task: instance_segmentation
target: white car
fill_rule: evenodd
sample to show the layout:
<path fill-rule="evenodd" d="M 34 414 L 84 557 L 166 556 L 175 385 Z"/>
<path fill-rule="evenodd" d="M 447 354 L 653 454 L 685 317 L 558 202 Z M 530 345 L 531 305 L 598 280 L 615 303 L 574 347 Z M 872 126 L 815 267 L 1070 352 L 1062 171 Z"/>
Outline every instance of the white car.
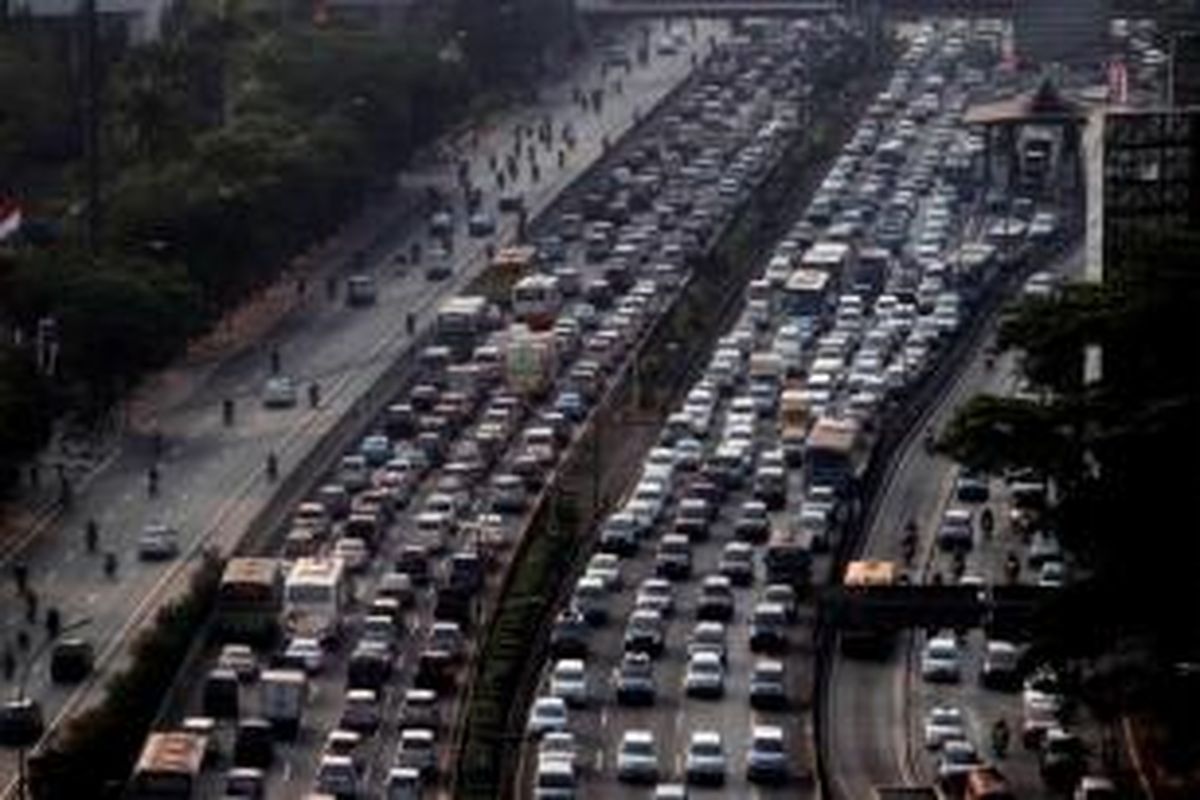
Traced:
<path fill-rule="evenodd" d="M 923 679 L 929 682 L 957 683 L 960 679 L 961 667 L 961 649 L 957 640 L 951 635 L 941 635 L 931 639 L 926 643 L 921 660 L 921 674 Z"/>
<path fill-rule="evenodd" d="M 370 553 L 364 541 L 356 537 L 343 537 L 336 542 L 333 551 L 333 556 L 343 560 L 347 569 L 353 572 L 360 572 L 368 566 L 370 559 Z"/>
<path fill-rule="evenodd" d="M 684 678 L 684 688 L 687 696 L 718 698 L 723 695 L 725 672 L 720 655 L 708 651 L 695 653 L 689 656 Z"/>
<path fill-rule="evenodd" d="M 723 785 L 726 777 L 726 758 L 720 732 L 708 730 L 692 732 L 685 762 L 685 773 L 688 783 L 707 785 Z"/>
<path fill-rule="evenodd" d="M 297 404 L 297 390 L 295 382 L 291 378 L 282 376 L 269 379 L 264 388 L 262 401 L 265 408 L 291 408 Z"/>
<path fill-rule="evenodd" d="M 574 770 L 578 756 L 578 750 L 574 734 L 567 731 L 545 733 L 538 744 L 538 757 L 539 761 L 553 760 L 567 762 Z"/>
<path fill-rule="evenodd" d="M 635 607 L 656 610 L 664 617 L 669 617 L 674 610 L 674 591 L 670 582 L 661 578 L 645 578 L 640 585 L 635 600 Z"/>
<path fill-rule="evenodd" d="M 294 664 L 300 667 L 308 674 L 314 674 L 320 672 L 325 665 L 326 655 L 318 639 L 306 637 L 297 637 L 290 640 L 283 654 L 283 661 L 287 664 Z"/>
<path fill-rule="evenodd" d="M 696 624 L 691 633 L 687 645 L 687 653 L 689 657 L 704 652 L 715 653 L 724 664 L 726 656 L 726 626 L 721 621 L 701 621 Z"/>
<path fill-rule="evenodd" d="M 166 560 L 174 558 L 179 553 L 179 535 L 177 530 L 165 524 L 158 523 L 148 525 L 143 529 L 138 542 L 138 556 L 144 560 Z"/>
<path fill-rule="evenodd" d="M 629 730 L 623 734 L 617 757 L 617 767 L 618 779 L 623 782 L 634 783 L 652 783 L 658 780 L 659 772 L 658 759 L 652 733 L 647 730 Z"/>
<path fill-rule="evenodd" d="M 973 744 L 965 739 L 950 739 L 943 744 L 941 754 L 937 766 L 938 781 L 943 785 L 952 788 L 960 787 L 971 770 L 983 764 Z"/>
<path fill-rule="evenodd" d="M 926 714 L 924 726 L 924 742 L 927 749 L 934 750 L 940 749 L 946 741 L 954 739 L 961 739 L 965 737 L 965 718 L 960 708 L 949 706 L 935 706 Z"/>
<path fill-rule="evenodd" d="M 566 730 L 568 723 L 568 712 L 566 703 L 561 697 L 551 696 L 544 696 L 536 699 L 530 714 L 527 729 L 531 735 L 539 737 L 548 732 L 558 732 Z"/>
<path fill-rule="evenodd" d="M 600 579 L 608 590 L 618 590 L 622 588 L 619 558 L 613 553 L 597 553 L 592 556 L 587 565 L 585 573 Z"/>
<path fill-rule="evenodd" d="M 567 658 L 557 661 L 552 672 L 550 682 L 550 694 L 563 700 L 567 705 L 576 707 L 586 705 L 588 698 L 588 688 L 586 668 L 582 659 Z"/>

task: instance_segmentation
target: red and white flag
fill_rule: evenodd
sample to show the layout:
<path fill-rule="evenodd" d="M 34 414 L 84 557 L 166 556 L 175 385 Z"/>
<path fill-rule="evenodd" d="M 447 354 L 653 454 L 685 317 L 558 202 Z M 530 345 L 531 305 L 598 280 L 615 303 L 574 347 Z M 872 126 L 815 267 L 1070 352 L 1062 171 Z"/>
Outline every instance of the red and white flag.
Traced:
<path fill-rule="evenodd" d="M 8 198 L 0 198 L 0 241 L 7 239 L 18 231 L 22 222 L 22 210 L 16 201 Z"/>

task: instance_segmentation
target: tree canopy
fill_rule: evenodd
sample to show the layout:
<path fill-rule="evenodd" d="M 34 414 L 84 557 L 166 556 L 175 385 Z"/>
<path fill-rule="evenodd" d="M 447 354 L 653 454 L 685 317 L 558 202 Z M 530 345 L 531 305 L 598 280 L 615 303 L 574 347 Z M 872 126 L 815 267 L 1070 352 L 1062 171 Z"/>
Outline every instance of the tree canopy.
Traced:
<path fill-rule="evenodd" d="M 1200 497 L 1200 472 L 1194 463 L 1200 439 L 1200 374 L 1194 316 L 1200 305 L 1200 235 L 1181 235 L 1127 259 L 1130 264 L 1098 286 L 1070 286 L 1052 299 L 1026 301 L 1014 308 L 1002 327 L 999 343 L 1020 353 L 1023 372 L 1038 399 L 977 397 L 958 414 L 939 444 L 967 465 L 993 470 L 1032 468 L 1049 478 L 1059 498 L 1047 521 L 1081 568 L 1080 580 L 1070 585 L 1052 610 L 1037 649 L 1044 657 L 1085 663 L 1091 697 L 1110 710 L 1158 705 L 1170 717 L 1170 706 L 1195 708 L 1200 695 L 1194 683 L 1181 682 L 1178 664 L 1200 661 L 1200 627 L 1191 616 L 1195 570 L 1200 561 L 1200 539 L 1194 534 L 1195 499 Z M 1086 346 L 1099 346 L 1102 366 L 1100 378 L 1090 385 L 1083 381 Z M 1192 719 L 1189 730 L 1171 738 L 1179 743 L 1200 741 Z"/>

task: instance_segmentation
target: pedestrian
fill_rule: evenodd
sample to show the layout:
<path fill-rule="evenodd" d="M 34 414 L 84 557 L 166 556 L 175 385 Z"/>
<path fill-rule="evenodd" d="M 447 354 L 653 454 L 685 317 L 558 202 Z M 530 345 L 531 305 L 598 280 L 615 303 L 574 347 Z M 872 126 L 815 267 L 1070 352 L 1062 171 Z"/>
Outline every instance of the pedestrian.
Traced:
<path fill-rule="evenodd" d="M 159 489 L 159 471 L 156 465 L 152 465 L 147 472 L 147 489 L 149 497 L 157 497 Z"/>
<path fill-rule="evenodd" d="M 320 400 L 320 387 L 318 382 L 314 381 L 308 385 L 308 397 L 310 408 L 317 408 Z"/>
<path fill-rule="evenodd" d="M 278 475 L 278 460 L 276 455 L 274 452 L 270 452 L 267 457 L 266 466 L 267 477 L 271 481 L 277 480 Z"/>
<path fill-rule="evenodd" d="M 565 167 L 566 156 L 565 152 L 561 149 L 557 150 L 557 155 L 558 167 L 561 169 Z"/>
<path fill-rule="evenodd" d="M 234 401 L 229 398 L 225 398 L 222 403 L 222 412 L 223 422 L 226 427 L 232 426 L 234 419 Z"/>
<path fill-rule="evenodd" d="M 28 651 L 30 644 L 29 634 L 23 629 L 17 631 L 17 648 L 23 652 Z"/>
<path fill-rule="evenodd" d="M 281 356 L 278 347 L 273 347 L 270 352 L 270 370 L 273 375 L 278 375 L 281 368 Z"/>
<path fill-rule="evenodd" d="M 39 464 L 35 461 L 29 465 L 29 479 L 31 488 L 37 490 L 40 485 L 40 471 Z"/>
<path fill-rule="evenodd" d="M 38 599 L 37 594 L 31 590 L 25 593 L 26 615 L 26 621 L 31 624 L 36 623 L 38 607 Z"/>
<path fill-rule="evenodd" d="M 23 562 L 18 562 L 13 565 L 12 571 L 14 580 L 18 593 L 23 594 L 28 590 L 28 566 Z"/>
<path fill-rule="evenodd" d="M 45 626 L 49 639 L 56 639 L 61 631 L 61 615 L 59 611 L 56 607 L 52 607 L 47 610 L 45 618 Z"/>
<path fill-rule="evenodd" d="M 414 314 L 410 312 L 406 316 L 406 332 L 408 336 L 413 336 L 415 332 L 416 319 Z"/>
<path fill-rule="evenodd" d="M 97 548 L 99 531 L 98 524 L 94 518 L 89 518 L 85 526 L 85 542 L 88 553 L 95 553 Z"/>
<path fill-rule="evenodd" d="M 15 674 L 16 663 L 14 655 L 10 647 L 6 645 L 4 651 L 2 659 L 3 663 L 3 670 L 6 681 L 11 681 Z"/>

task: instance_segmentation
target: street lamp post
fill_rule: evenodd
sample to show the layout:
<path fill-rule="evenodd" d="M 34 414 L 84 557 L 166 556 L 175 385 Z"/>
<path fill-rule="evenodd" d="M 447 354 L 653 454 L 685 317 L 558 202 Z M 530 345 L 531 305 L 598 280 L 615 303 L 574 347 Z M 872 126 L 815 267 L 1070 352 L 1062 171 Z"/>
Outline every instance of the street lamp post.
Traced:
<path fill-rule="evenodd" d="M 17 702 L 26 700 L 27 685 L 34 666 L 58 639 L 91 623 L 91 618 L 85 617 L 63 627 L 54 635 L 48 636 L 30 656 L 25 663 L 18 686 Z M 27 800 L 27 762 L 28 746 L 24 745 L 18 748 L 18 772 L 17 793 L 19 800 Z"/>

